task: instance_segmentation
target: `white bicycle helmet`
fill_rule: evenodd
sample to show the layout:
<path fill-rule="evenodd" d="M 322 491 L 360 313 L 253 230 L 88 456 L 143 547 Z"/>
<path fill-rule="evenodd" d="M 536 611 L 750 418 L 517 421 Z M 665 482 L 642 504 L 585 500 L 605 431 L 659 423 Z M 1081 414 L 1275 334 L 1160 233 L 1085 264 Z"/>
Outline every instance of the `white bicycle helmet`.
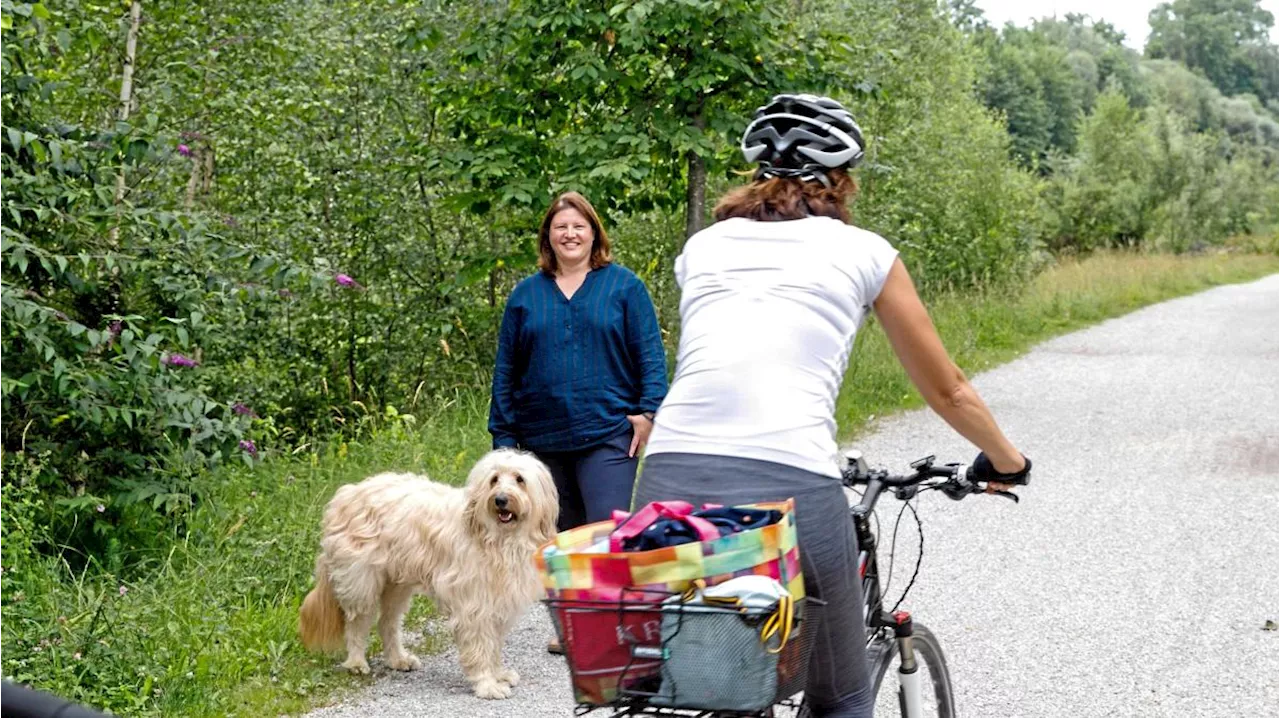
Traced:
<path fill-rule="evenodd" d="M 829 186 L 826 170 L 855 167 L 863 157 L 864 145 L 861 131 L 850 113 L 841 104 L 830 98 L 807 94 L 781 94 L 773 97 L 770 103 L 757 109 L 741 140 L 741 150 L 745 158 L 760 165 L 755 179 L 770 177 L 793 177 L 808 181 L 819 181 Z"/>

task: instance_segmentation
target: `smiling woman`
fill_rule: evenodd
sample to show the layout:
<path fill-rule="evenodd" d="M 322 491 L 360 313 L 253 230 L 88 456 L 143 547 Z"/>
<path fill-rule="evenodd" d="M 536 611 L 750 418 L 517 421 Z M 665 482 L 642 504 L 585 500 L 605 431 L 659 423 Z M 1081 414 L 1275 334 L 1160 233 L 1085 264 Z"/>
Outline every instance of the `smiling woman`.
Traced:
<path fill-rule="evenodd" d="M 629 507 L 638 460 L 653 425 L 653 417 L 667 390 L 665 354 L 652 301 L 642 281 L 631 271 L 612 263 L 610 241 L 592 205 L 580 193 L 568 192 L 558 197 L 547 211 L 539 229 L 539 272 L 517 284 L 508 300 L 502 323 L 493 382 L 489 427 L 495 447 L 518 446 L 535 452 L 551 469 L 560 495 L 560 531 L 609 517 L 612 511 Z"/>

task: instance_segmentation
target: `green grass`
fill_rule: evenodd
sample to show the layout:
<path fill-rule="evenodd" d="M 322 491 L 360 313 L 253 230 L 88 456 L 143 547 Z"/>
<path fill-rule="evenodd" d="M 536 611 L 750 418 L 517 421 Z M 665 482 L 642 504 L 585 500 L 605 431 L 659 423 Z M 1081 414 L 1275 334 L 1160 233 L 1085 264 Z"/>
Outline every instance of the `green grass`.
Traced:
<path fill-rule="evenodd" d="M 410 470 L 457 483 L 489 445 L 485 425 L 488 397 L 476 390 L 412 421 L 381 419 L 365 439 L 329 443 L 313 453 L 274 457 L 253 469 L 235 468 L 210 475 L 207 497 L 192 513 L 181 534 L 163 537 L 123 580 L 94 567 L 73 573 L 71 563 L 19 551 L 33 529 L 23 518 L 32 496 L 12 484 L 5 486 L 5 552 L 3 610 L 3 674 L 127 716 L 258 716 L 301 712 L 369 682 L 336 672 L 333 657 L 306 654 L 295 639 L 297 606 L 309 587 L 322 507 L 337 486 L 385 469 Z M 937 326 L 957 362 L 970 374 L 1008 360 L 1038 341 L 1161 300 L 1219 284 L 1250 280 L 1277 271 L 1277 257 L 1270 255 L 1220 254 L 1183 258 L 1155 255 L 1106 254 L 1052 266 L 1021 292 L 939 297 L 929 302 Z M 870 324 L 860 337 L 838 408 L 842 436 L 864 431 L 870 418 L 921 404 L 877 328 Z M 410 626 L 421 626 L 430 612 L 421 600 L 410 617 Z"/>
<path fill-rule="evenodd" d="M 296 641 L 297 610 L 302 596 L 309 590 L 323 506 L 338 486 L 387 469 L 417 471 L 458 483 L 488 446 L 484 422 L 487 404 L 472 397 L 443 407 L 437 415 L 415 422 L 385 421 L 364 440 L 335 441 L 318 452 L 271 459 L 251 470 L 241 467 L 212 474 L 208 497 L 191 515 L 184 534 L 156 542 L 167 545 L 129 572 L 144 577 L 125 581 L 92 569 L 75 575 L 64 561 L 34 561 L 18 567 L 7 561 L 3 602 L 3 675 L 123 715 L 202 716 L 260 716 L 303 711 L 322 695 L 331 695 L 369 682 L 334 671 L 333 659 L 306 653 Z M 15 509 L 21 497 L 6 488 L 6 539 L 14 539 Z M 419 601 L 407 624 L 419 627 L 429 615 L 428 604 Z"/>

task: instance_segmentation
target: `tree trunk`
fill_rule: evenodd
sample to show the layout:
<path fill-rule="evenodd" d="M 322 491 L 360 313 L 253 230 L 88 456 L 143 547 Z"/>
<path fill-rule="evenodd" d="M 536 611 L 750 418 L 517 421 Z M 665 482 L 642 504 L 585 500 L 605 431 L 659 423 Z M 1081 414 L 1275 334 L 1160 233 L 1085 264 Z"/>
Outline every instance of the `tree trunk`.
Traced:
<path fill-rule="evenodd" d="M 207 196 L 211 191 L 215 173 L 215 167 L 216 151 L 212 140 L 202 143 L 204 166 L 202 177 L 202 183 L 201 192 Z"/>
<path fill-rule="evenodd" d="M 491 266 L 488 275 L 488 303 L 490 307 L 496 307 L 497 293 L 497 283 L 498 279 L 496 266 Z M 495 257 L 498 255 L 499 241 L 497 233 L 492 229 L 490 229 L 490 247 L 491 255 Z"/>
<path fill-rule="evenodd" d="M 197 190 L 201 184 L 201 175 L 203 171 L 203 164 L 200 153 L 201 151 L 198 145 L 193 142 L 191 150 L 191 169 L 185 195 L 184 209 L 190 211 L 193 207 Z"/>
<path fill-rule="evenodd" d="M 705 207 L 706 175 L 706 168 L 704 160 L 696 151 L 691 149 L 687 153 L 687 178 L 686 201 L 686 239 L 702 229 L 705 225 L 704 211 Z M 699 130 L 705 129 L 705 119 L 700 109 L 693 118 L 693 126 Z"/>
<path fill-rule="evenodd" d="M 128 120 L 130 114 L 132 101 L 133 75 L 135 64 L 137 42 L 142 9 L 141 0 L 132 0 L 130 11 L 130 25 L 127 37 L 120 95 L 121 106 L 119 118 L 122 122 Z M 122 163 L 118 176 L 114 200 L 117 210 L 123 201 L 126 184 L 124 164 Z M 113 249 L 118 243 L 119 223 L 115 224 L 110 231 L 110 242 Z"/>

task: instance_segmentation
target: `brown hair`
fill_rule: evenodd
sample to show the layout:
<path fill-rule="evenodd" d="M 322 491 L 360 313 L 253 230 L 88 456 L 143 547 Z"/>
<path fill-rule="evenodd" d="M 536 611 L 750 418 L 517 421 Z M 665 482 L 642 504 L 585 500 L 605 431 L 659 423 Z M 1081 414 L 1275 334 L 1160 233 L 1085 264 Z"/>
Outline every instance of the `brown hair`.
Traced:
<path fill-rule="evenodd" d="M 716 221 L 739 217 L 760 221 L 786 221 L 812 216 L 825 216 L 851 224 L 851 216 L 845 203 L 858 192 L 856 183 L 845 170 L 837 169 L 826 172 L 832 186 L 828 187 L 819 182 L 775 177 L 757 180 L 729 192 L 720 199 L 713 211 Z"/>
<path fill-rule="evenodd" d="M 539 269 L 550 274 L 555 274 L 558 269 L 558 262 L 550 243 L 550 229 L 554 216 L 559 212 L 566 209 L 575 209 L 586 218 L 592 230 L 594 238 L 589 262 L 591 269 L 597 269 L 612 263 L 611 246 L 597 214 L 590 202 L 578 192 L 570 191 L 558 196 L 548 209 L 542 221 L 538 236 Z"/>

